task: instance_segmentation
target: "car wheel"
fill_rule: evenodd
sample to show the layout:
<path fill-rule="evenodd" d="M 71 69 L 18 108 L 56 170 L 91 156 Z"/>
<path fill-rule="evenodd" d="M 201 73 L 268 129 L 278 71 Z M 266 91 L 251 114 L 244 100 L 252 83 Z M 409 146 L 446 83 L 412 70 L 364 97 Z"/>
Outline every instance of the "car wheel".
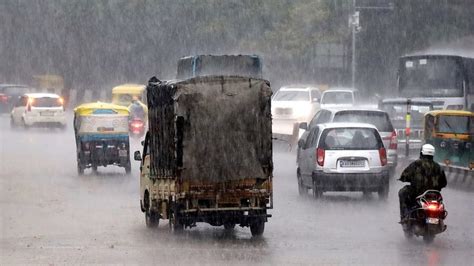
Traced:
<path fill-rule="evenodd" d="M 250 224 L 250 230 L 253 237 L 257 237 L 262 235 L 264 231 L 265 227 L 265 221 L 262 219 L 256 219 L 255 221 Z"/>
<path fill-rule="evenodd" d="M 22 119 L 22 124 L 24 129 L 28 129 L 29 127 L 26 123 L 24 119 Z"/>
<path fill-rule="evenodd" d="M 389 185 L 387 184 L 379 188 L 378 193 L 379 199 L 384 200 L 384 201 L 387 200 L 389 191 Z"/>
<path fill-rule="evenodd" d="M 18 127 L 17 126 L 15 122 L 14 121 L 14 120 L 12 116 L 10 119 L 10 127 L 14 129 Z"/>
<path fill-rule="evenodd" d="M 318 187 L 315 180 L 314 182 L 313 180 L 312 189 L 313 197 L 316 199 L 318 199 L 322 197 L 323 193 L 323 191 L 319 188 Z"/>
<path fill-rule="evenodd" d="M 302 179 L 303 178 L 299 175 L 301 174 L 297 174 L 298 190 L 299 195 L 302 196 L 308 195 L 307 194 L 307 189 L 304 185 Z"/>

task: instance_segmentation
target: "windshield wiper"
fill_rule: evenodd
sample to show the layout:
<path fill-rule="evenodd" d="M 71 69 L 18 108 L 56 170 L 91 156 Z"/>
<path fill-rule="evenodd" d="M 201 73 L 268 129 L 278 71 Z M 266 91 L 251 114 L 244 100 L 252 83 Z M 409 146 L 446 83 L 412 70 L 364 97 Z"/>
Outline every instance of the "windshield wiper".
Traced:
<path fill-rule="evenodd" d="M 456 132 L 454 130 L 448 122 L 447 120 L 444 120 L 444 122 L 448 127 L 451 131 L 452 132 L 454 133 L 455 137 L 457 136 Z"/>

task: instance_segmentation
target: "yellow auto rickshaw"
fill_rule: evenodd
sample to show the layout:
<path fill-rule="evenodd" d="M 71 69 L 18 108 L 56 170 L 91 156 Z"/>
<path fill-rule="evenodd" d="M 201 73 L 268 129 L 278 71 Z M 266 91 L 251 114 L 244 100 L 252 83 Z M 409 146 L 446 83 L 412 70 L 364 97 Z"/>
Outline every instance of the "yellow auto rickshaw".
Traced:
<path fill-rule="evenodd" d="M 434 146 L 436 150 L 434 159 L 439 163 L 450 166 L 473 169 L 474 165 L 474 112 L 455 110 L 437 110 L 425 113 L 424 126 L 424 141 Z"/>
<path fill-rule="evenodd" d="M 74 109 L 74 128 L 77 152 L 77 164 L 78 174 L 81 176 L 86 168 L 92 168 L 93 172 L 96 172 L 98 166 L 116 165 L 124 168 L 128 175 L 131 171 L 129 135 L 128 132 L 128 123 L 129 113 L 128 108 L 110 103 L 97 102 L 82 104 Z"/>
<path fill-rule="evenodd" d="M 131 101 L 135 99 L 142 103 L 146 103 L 145 87 L 144 85 L 138 84 L 125 84 L 114 87 L 112 90 L 112 103 L 115 104 L 127 107 L 133 102 Z"/>

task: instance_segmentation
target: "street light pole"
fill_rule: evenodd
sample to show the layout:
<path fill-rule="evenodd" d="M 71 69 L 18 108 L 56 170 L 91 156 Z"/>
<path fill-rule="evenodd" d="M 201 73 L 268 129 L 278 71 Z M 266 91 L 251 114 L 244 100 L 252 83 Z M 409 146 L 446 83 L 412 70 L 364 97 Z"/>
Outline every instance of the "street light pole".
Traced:
<path fill-rule="evenodd" d="M 351 82 L 352 88 L 355 88 L 356 65 L 356 32 L 359 28 L 359 13 L 356 9 L 356 0 L 352 0 L 352 13 L 350 21 L 351 26 L 352 40 L 352 51 L 351 72 Z"/>

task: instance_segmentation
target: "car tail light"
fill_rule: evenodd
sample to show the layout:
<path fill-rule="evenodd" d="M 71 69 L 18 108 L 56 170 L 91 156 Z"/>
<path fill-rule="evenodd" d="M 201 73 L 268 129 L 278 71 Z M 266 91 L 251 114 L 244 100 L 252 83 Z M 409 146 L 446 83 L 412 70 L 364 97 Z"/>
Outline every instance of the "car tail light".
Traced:
<path fill-rule="evenodd" d="M 7 102 L 8 100 L 8 96 L 4 95 L 0 95 L 0 101 L 3 102 Z"/>
<path fill-rule="evenodd" d="M 384 167 L 387 163 L 387 158 L 386 149 L 382 147 L 382 148 L 379 149 L 379 155 L 382 167 L 383 165 Z"/>
<path fill-rule="evenodd" d="M 398 143 L 396 131 L 394 130 L 391 135 L 390 140 L 389 150 L 390 149 L 397 149 Z"/>
<path fill-rule="evenodd" d="M 316 154 L 317 160 L 317 164 L 321 166 L 324 166 L 325 154 L 325 150 L 321 148 L 317 148 Z"/>
<path fill-rule="evenodd" d="M 31 111 L 31 107 L 34 102 L 34 99 L 33 98 L 29 98 L 27 104 L 27 111 L 29 112 Z"/>

